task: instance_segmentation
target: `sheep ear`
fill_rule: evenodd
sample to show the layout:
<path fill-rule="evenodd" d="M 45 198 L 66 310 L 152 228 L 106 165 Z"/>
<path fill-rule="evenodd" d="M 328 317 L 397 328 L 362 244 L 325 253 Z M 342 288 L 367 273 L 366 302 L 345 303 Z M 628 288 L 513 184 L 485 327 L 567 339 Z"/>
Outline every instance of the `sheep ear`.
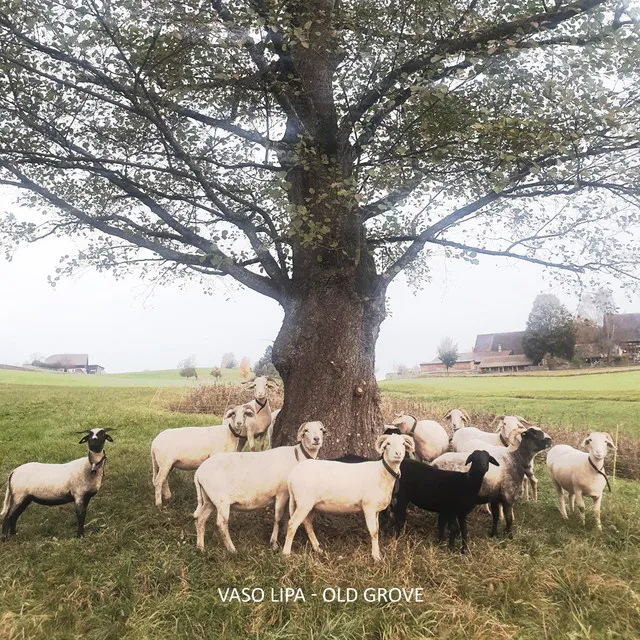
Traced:
<path fill-rule="evenodd" d="M 588 446 L 591 442 L 591 438 L 592 437 L 588 436 L 582 442 L 580 446 L 584 448 L 588 447 Z"/>
<path fill-rule="evenodd" d="M 530 426 L 534 424 L 523 417 L 521 416 L 515 416 L 517 420 L 526 426 Z"/>
<path fill-rule="evenodd" d="M 323 434 L 327 434 L 328 433 L 328 429 L 327 431 L 326 427 L 323 422 L 319 421 L 321 426 L 321 430 Z"/>
<path fill-rule="evenodd" d="M 463 420 L 470 422 L 471 420 L 469 415 L 465 410 L 461 410 Z"/>
<path fill-rule="evenodd" d="M 443 420 L 449 419 L 451 416 L 451 414 L 452 410 L 450 410 L 443 416 Z"/>
<path fill-rule="evenodd" d="M 91 435 L 87 434 L 80 440 L 78 444 L 82 444 L 88 441 L 88 440 L 90 436 Z"/>
<path fill-rule="evenodd" d="M 500 415 L 495 417 L 490 426 L 491 427 L 492 427 L 498 423 L 498 424 L 503 420 L 505 416 L 504 415 Z M 496 432 L 500 431 L 501 427 L 501 425 L 499 425 L 495 432 Z"/>
<path fill-rule="evenodd" d="M 380 454 L 382 454 L 387 443 L 388 437 L 387 435 L 382 435 L 377 438 L 377 439 L 375 443 L 375 447 L 376 451 Z"/>
<path fill-rule="evenodd" d="M 113 439 L 110 435 L 106 434 L 105 433 L 105 437 L 107 441 L 112 442 L 113 442 Z"/>
<path fill-rule="evenodd" d="M 279 385 L 274 381 L 270 379 L 269 378 L 266 386 L 271 389 L 278 389 Z"/>
<path fill-rule="evenodd" d="M 511 445 L 515 445 L 519 443 L 517 441 L 516 439 L 518 435 L 522 435 L 526 430 L 525 428 L 516 428 L 509 434 L 508 441 Z"/>
<path fill-rule="evenodd" d="M 306 422 L 299 427 L 296 438 L 297 442 L 300 442 L 302 439 L 306 429 L 308 423 Z"/>
<path fill-rule="evenodd" d="M 415 453 L 415 444 L 413 438 L 407 435 L 403 435 L 404 442 L 406 450 L 407 450 L 411 453 Z"/>
<path fill-rule="evenodd" d="M 496 459 L 492 456 L 490 456 L 489 459 L 489 463 L 494 465 L 496 466 L 500 466 Z"/>
<path fill-rule="evenodd" d="M 255 415 L 255 411 L 250 407 L 248 406 L 244 408 L 243 413 L 245 416 L 250 417 Z"/>
<path fill-rule="evenodd" d="M 609 446 L 610 445 L 615 451 L 617 448 L 612 437 L 608 432 L 605 432 L 605 440 Z"/>

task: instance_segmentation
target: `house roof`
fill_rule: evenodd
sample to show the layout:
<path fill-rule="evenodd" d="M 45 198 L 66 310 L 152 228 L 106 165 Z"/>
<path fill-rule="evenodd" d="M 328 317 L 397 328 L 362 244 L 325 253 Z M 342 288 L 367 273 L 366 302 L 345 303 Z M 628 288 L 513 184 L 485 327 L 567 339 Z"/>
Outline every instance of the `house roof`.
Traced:
<path fill-rule="evenodd" d="M 48 357 L 44 360 L 44 364 L 51 367 L 68 368 L 88 367 L 88 354 L 55 354 Z"/>
<path fill-rule="evenodd" d="M 489 368 L 509 366 L 528 366 L 533 364 L 532 360 L 525 355 L 521 354 L 514 355 L 496 355 L 483 357 L 480 363 L 480 368 Z"/>
<path fill-rule="evenodd" d="M 635 342 L 640 341 L 640 313 L 631 313 L 627 314 L 606 314 L 604 320 L 604 325 L 607 335 L 612 341 L 616 343 Z"/>
<path fill-rule="evenodd" d="M 477 335 L 476 341 L 473 352 L 499 352 L 500 347 L 502 351 L 511 352 L 516 355 L 520 355 L 524 353 L 522 342 L 525 331 L 519 331 L 515 332 L 509 332 L 485 334 L 481 334 Z"/>
<path fill-rule="evenodd" d="M 473 352 L 464 352 L 459 354 L 456 362 L 471 362 L 473 359 Z M 420 366 L 428 364 L 443 364 L 441 360 L 437 356 L 430 361 L 426 363 L 421 363 Z"/>

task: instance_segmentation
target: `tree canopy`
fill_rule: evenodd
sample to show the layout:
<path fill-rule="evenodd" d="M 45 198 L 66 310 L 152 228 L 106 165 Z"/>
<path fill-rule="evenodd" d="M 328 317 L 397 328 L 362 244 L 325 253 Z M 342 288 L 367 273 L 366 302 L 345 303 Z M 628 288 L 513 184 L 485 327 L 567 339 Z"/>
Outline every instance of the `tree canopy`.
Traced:
<path fill-rule="evenodd" d="M 438 357 L 445 366 L 448 372 L 449 368 L 456 364 L 459 356 L 458 346 L 451 337 L 444 337 L 440 342 L 437 348 L 438 353 Z"/>
<path fill-rule="evenodd" d="M 45 222 L 6 217 L 1 225 L 9 252 L 16 241 L 68 234 L 84 235 L 87 247 L 57 270 L 88 262 L 102 269 L 161 268 L 164 273 L 226 276 L 283 302 L 294 287 L 296 269 L 367 260 L 371 295 L 381 291 L 399 273 L 409 267 L 422 277 L 430 251 L 444 247 L 449 254 L 475 262 L 480 254 L 509 256 L 566 270 L 635 279 L 639 250 L 627 234 L 638 222 L 638 4 L 595 0 L 498 2 L 470 0 L 263 0 L 213 1 L 0 0 L 0 182 L 22 191 L 24 202 L 43 213 Z M 309 173 L 323 178 L 320 188 L 303 179 Z"/>
<path fill-rule="evenodd" d="M 555 295 L 549 294 L 540 294 L 535 298 L 527 323 L 525 334 L 523 338 L 523 347 L 526 355 L 537 364 L 547 355 L 568 360 L 573 359 L 576 341 L 573 317 Z"/>

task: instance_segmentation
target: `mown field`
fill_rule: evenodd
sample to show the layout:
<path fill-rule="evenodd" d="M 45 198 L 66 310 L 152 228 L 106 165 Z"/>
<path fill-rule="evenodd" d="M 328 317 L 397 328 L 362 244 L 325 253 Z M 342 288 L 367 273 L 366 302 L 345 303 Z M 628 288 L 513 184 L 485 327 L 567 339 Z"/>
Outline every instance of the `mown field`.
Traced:
<path fill-rule="evenodd" d="M 637 482 L 617 480 L 603 504 L 603 533 L 596 533 L 588 506 L 586 528 L 560 519 L 543 465 L 535 471 L 541 481 L 541 502 L 517 504 L 514 539 L 488 539 L 489 518 L 479 511 L 471 517 L 471 552 L 465 557 L 433 545 L 433 517 L 411 512 L 407 534 L 397 542 L 382 538 L 383 562 L 373 565 L 368 536 L 361 518 L 318 517 L 316 531 L 326 552 L 314 556 L 300 531 L 290 560 L 269 550 L 270 513 L 233 514 L 230 531 L 240 552 L 234 557 L 222 550 L 213 517 L 209 522 L 206 553 L 197 553 L 192 514 L 195 498 L 190 472 L 173 473 L 174 500 L 160 512 L 154 508 L 148 443 L 162 428 L 213 422 L 210 416 L 170 413 L 152 400 L 156 391 L 149 386 L 86 386 L 74 385 L 15 384 L 0 380 L 0 478 L 26 460 L 61 462 L 84 454 L 75 430 L 101 426 L 116 427 L 115 443 L 109 446 L 104 486 L 89 507 L 85 539 L 76 540 L 73 506 L 49 508 L 31 505 L 19 521 L 17 538 L 0 545 L 0 639 L 132 639 L 166 638 L 345 639 L 366 638 L 392 640 L 432 638 L 636 638 L 640 637 L 640 492 Z M 602 425 L 597 421 L 611 410 L 630 433 L 638 427 L 640 378 L 631 372 L 574 381 L 538 378 L 438 379 L 385 383 L 387 392 L 430 403 L 437 410 L 457 404 L 478 411 L 515 411 L 533 419 L 543 416 L 584 432 Z M 294 603 L 223 604 L 217 590 L 231 587 L 302 588 L 308 599 Z M 361 598 L 368 587 L 424 588 L 425 603 L 367 603 Z M 356 588 L 361 597 L 355 603 L 324 603 L 320 594 L 326 588 Z"/>
<path fill-rule="evenodd" d="M 193 386 L 200 383 L 214 383 L 214 379 L 210 376 L 211 367 L 197 368 L 198 379 L 181 377 L 177 369 L 110 374 L 89 375 L 81 374 L 65 374 L 42 371 L 21 371 L 0 369 L 0 384 L 35 385 L 74 387 L 160 387 Z M 237 369 L 222 369 L 220 383 L 231 383 L 240 382 L 242 378 Z"/>
<path fill-rule="evenodd" d="M 396 397 L 432 403 L 446 409 L 454 405 L 499 414 L 519 414 L 541 423 L 575 428 L 581 431 L 598 429 L 613 431 L 619 425 L 620 432 L 640 438 L 640 371 L 583 375 L 559 376 L 531 376 L 515 375 L 509 376 L 443 377 L 423 378 L 387 381 L 381 383 L 382 390 Z"/>

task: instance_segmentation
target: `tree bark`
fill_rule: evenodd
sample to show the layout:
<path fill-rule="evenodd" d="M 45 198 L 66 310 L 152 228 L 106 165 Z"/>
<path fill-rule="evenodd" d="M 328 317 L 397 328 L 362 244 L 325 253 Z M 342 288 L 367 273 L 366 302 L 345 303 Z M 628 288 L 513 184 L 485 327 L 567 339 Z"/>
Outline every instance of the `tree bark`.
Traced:
<path fill-rule="evenodd" d="M 381 323 L 385 316 L 384 295 L 379 295 L 374 299 L 361 297 L 342 282 L 311 287 L 307 296 L 295 298 L 285 305 L 285 320 L 273 347 L 273 361 L 284 382 L 284 405 L 274 428 L 274 446 L 294 444 L 298 427 L 305 421 L 321 420 L 328 429 L 319 457 L 327 459 L 350 453 L 373 457 L 375 439 L 382 431 L 383 422 L 379 406 L 379 392 L 375 378 L 375 346 Z"/>

